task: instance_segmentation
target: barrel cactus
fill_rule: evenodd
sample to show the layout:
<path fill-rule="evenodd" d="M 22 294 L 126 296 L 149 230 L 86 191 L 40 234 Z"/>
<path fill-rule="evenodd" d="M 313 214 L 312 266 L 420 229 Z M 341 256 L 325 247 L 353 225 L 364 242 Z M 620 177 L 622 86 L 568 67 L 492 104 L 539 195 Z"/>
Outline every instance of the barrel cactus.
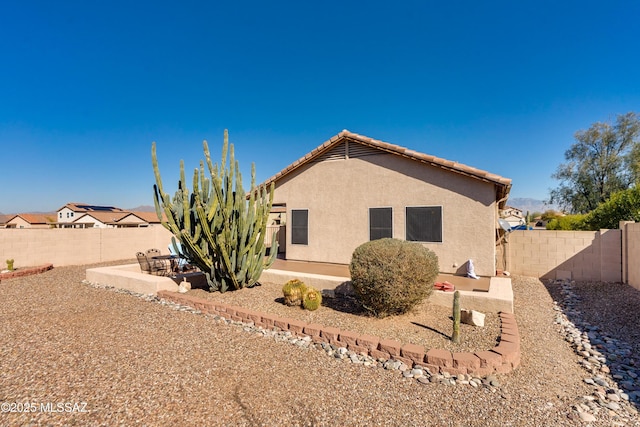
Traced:
<path fill-rule="evenodd" d="M 316 310 L 320 307 L 322 300 L 322 296 L 320 292 L 315 288 L 309 287 L 303 294 L 302 304 L 305 309 L 312 311 Z"/>
<path fill-rule="evenodd" d="M 284 301 L 286 305 L 291 306 L 300 306 L 303 300 L 303 296 L 307 289 L 306 285 L 301 281 L 297 279 L 292 279 L 285 283 L 283 287 Z"/>

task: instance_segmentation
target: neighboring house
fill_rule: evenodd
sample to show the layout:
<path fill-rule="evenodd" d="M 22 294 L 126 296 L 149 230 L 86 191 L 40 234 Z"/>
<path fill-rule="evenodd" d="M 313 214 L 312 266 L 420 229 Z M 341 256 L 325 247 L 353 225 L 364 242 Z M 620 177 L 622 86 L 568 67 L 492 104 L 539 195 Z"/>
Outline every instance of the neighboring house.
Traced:
<path fill-rule="evenodd" d="M 81 215 L 89 213 L 100 213 L 102 212 L 117 213 L 127 212 L 117 207 L 107 206 L 92 205 L 81 203 L 69 203 L 57 210 L 57 223 L 71 223 L 76 221 Z"/>
<path fill-rule="evenodd" d="M 12 219 L 14 215 L 10 215 L 0 214 L 0 228 L 5 228 L 7 222 L 11 219 Z"/>
<path fill-rule="evenodd" d="M 5 223 L 5 228 L 14 228 L 18 229 L 31 228 L 51 228 L 55 222 L 55 216 L 52 214 L 37 214 L 24 213 L 15 215 L 9 220 Z"/>
<path fill-rule="evenodd" d="M 509 223 L 512 228 L 516 226 L 525 224 L 525 219 L 523 213 L 523 211 L 517 208 L 506 206 L 501 212 L 501 217 Z"/>
<path fill-rule="evenodd" d="M 376 238 L 389 237 L 418 242 L 437 253 L 441 272 L 462 272 L 467 260 L 473 259 L 476 274 L 490 276 L 495 274 L 499 211 L 503 209 L 511 187 L 511 180 L 488 172 L 349 132 L 345 130 L 324 143 L 265 182 L 268 185 L 275 183 L 273 211 L 286 220 L 285 259 L 348 264 L 356 247 L 365 242 Z"/>
<path fill-rule="evenodd" d="M 116 223 L 116 227 L 146 227 L 152 225 L 160 225 L 161 222 L 155 212 L 130 212 Z M 163 212 L 163 218 L 166 218 L 166 214 L 165 216 Z"/>
<path fill-rule="evenodd" d="M 95 211 L 93 212 L 81 214 L 76 220 L 71 223 L 60 224 L 65 228 L 69 227 L 74 228 L 113 228 L 117 226 L 118 221 L 130 214 L 126 212 L 105 212 Z"/>

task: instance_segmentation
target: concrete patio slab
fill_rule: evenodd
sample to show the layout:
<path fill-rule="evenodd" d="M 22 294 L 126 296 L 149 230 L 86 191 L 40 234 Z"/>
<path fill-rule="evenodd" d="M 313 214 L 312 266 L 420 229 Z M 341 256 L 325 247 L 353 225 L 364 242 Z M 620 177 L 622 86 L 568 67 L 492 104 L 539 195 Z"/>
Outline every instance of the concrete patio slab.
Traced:
<path fill-rule="evenodd" d="M 185 279 L 194 287 L 209 289 L 203 273 L 194 273 L 172 277 L 156 276 L 142 273 L 138 264 L 123 265 L 87 269 L 86 277 L 88 281 L 145 294 L 155 294 L 163 290 L 177 292 L 179 283 Z M 278 260 L 277 267 L 264 270 L 260 278 L 261 282 L 283 283 L 292 279 L 298 279 L 322 291 L 328 290 L 338 294 L 353 295 L 353 290 L 348 272 L 348 266 L 339 265 Z M 513 313 L 513 293 L 510 277 L 494 277 L 475 280 L 460 276 L 446 275 L 439 275 L 436 281 L 449 281 L 461 292 L 461 308 L 483 312 L 500 312 Z M 450 307 L 453 301 L 453 292 L 434 290 L 430 297 L 430 303 Z"/>

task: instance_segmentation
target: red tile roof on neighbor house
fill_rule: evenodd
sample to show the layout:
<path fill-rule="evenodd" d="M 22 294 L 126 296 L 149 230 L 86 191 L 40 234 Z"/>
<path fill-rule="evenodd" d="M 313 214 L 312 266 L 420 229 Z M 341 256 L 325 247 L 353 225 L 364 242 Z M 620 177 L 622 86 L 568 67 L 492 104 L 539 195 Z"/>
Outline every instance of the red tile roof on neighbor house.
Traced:
<path fill-rule="evenodd" d="M 136 216 L 142 220 L 148 223 L 160 223 L 160 221 L 157 216 L 156 212 L 155 212 L 134 211 L 129 213 Z M 166 222 L 166 215 L 163 211 L 162 216 L 164 221 L 165 220 Z"/>
<path fill-rule="evenodd" d="M 332 148 L 344 141 L 354 142 L 386 152 L 400 156 L 436 167 L 494 184 L 497 190 L 496 199 L 504 204 L 511 187 L 512 180 L 486 171 L 455 162 L 422 153 L 400 146 L 377 140 L 351 132 L 347 130 L 344 130 L 316 148 L 303 157 L 294 162 L 264 182 L 264 186 L 276 181 L 302 166 L 312 161 L 325 153 Z"/>
<path fill-rule="evenodd" d="M 17 217 L 19 217 L 28 223 L 33 225 L 40 224 L 50 224 L 55 223 L 55 219 L 56 217 L 55 213 L 47 214 L 40 214 L 22 213 L 11 216 L 7 221 L 7 223 Z"/>
<path fill-rule="evenodd" d="M 91 218 L 100 222 L 104 224 L 113 224 L 117 222 L 129 214 L 129 212 L 116 212 L 108 211 L 106 212 L 96 211 L 94 212 L 87 212 L 73 221 L 73 223 L 80 224 L 88 223 L 92 223 Z"/>

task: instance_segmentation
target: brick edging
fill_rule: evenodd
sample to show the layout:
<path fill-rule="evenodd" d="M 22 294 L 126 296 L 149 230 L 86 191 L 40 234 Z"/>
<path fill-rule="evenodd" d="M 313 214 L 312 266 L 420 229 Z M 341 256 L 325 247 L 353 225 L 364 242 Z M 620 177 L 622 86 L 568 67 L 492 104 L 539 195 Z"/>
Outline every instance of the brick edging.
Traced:
<path fill-rule="evenodd" d="M 17 270 L 5 273 L 0 273 L 0 280 L 21 277 L 36 274 L 42 273 L 51 269 L 53 269 L 53 264 L 45 264 L 40 266 L 28 268 L 21 268 Z"/>
<path fill-rule="evenodd" d="M 399 341 L 390 339 L 381 339 L 376 336 L 356 333 L 332 327 L 276 316 L 218 302 L 169 291 L 158 291 L 158 297 L 183 305 L 190 306 L 208 314 L 221 316 L 235 321 L 252 322 L 257 326 L 271 329 L 275 327 L 299 336 L 309 336 L 314 343 L 328 343 L 376 358 L 397 360 L 411 367 L 418 365 L 429 368 L 432 373 L 448 373 L 452 375 L 469 374 L 483 377 L 494 373 L 507 374 L 520 365 L 521 354 L 519 333 L 514 313 L 499 312 L 501 326 L 499 343 L 491 350 L 471 352 L 453 352 L 441 349 L 431 349 L 426 352 L 424 347 L 413 344 L 403 344 Z"/>

